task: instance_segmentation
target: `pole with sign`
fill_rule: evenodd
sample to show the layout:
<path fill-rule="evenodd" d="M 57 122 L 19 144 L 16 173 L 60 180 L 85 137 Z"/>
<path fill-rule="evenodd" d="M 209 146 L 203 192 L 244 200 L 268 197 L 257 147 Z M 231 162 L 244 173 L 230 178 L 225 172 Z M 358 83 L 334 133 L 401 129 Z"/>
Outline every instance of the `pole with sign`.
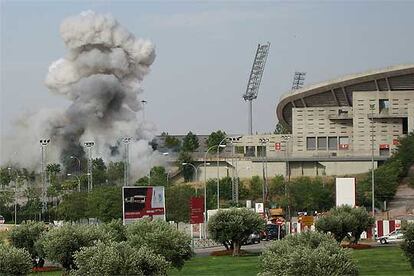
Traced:
<path fill-rule="evenodd" d="M 284 220 L 280 218 L 279 217 L 276 221 L 276 223 L 278 226 L 278 240 L 280 240 L 281 227 L 284 223 Z"/>

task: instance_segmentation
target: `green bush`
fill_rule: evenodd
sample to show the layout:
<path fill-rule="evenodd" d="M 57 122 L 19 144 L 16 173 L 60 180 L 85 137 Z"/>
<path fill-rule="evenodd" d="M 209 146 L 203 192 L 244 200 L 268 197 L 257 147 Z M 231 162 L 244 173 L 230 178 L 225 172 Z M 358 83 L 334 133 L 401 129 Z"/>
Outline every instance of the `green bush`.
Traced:
<path fill-rule="evenodd" d="M 29 252 L 32 257 L 35 257 L 39 255 L 35 247 L 35 244 L 40 237 L 42 233 L 46 230 L 46 225 L 42 222 L 25 222 L 17 227 L 13 228 L 10 234 L 10 240 L 13 245 L 17 248 L 24 248 Z"/>
<path fill-rule="evenodd" d="M 272 242 L 270 246 L 266 248 L 260 258 L 261 276 L 280 275 L 304 275 L 308 276 L 331 275 L 357 275 L 358 271 L 357 267 L 351 257 L 350 250 L 341 248 L 330 235 L 317 232 L 307 232 L 296 235 L 288 235 L 285 239 Z"/>
<path fill-rule="evenodd" d="M 43 234 L 36 245 L 41 255 L 51 261 L 58 262 L 67 270 L 75 268 L 73 254 L 83 247 L 92 246 L 95 242 L 100 240 L 107 241 L 110 236 L 97 227 L 88 225 L 76 225 L 66 224 L 61 227 L 54 228 Z"/>
<path fill-rule="evenodd" d="M 402 244 L 401 243 L 401 247 L 403 250 L 410 263 L 412 268 L 414 269 L 414 223 L 408 223 L 404 230 L 404 240 Z"/>
<path fill-rule="evenodd" d="M 135 248 L 140 248 L 144 246 L 153 250 L 157 254 L 161 255 L 175 267 L 179 269 L 184 265 L 185 260 L 188 260 L 194 255 L 191 246 L 191 238 L 187 235 L 179 231 L 174 227 L 168 223 L 160 220 L 151 221 L 144 219 L 135 222 L 127 226 L 127 240 L 130 245 Z"/>
<path fill-rule="evenodd" d="M 99 241 L 96 245 L 89 247 L 85 247 L 75 253 L 75 262 L 78 270 L 72 271 L 73 275 L 156 275 L 166 275 L 170 264 L 160 255 L 154 253 L 148 248 L 142 247 L 137 250 L 124 242 L 119 243 L 115 242 L 110 242 L 107 244 Z"/>
<path fill-rule="evenodd" d="M 115 219 L 110 222 L 102 224 L 99 225 L 99 229 L 106 235 L 108 240 L 119 242 L 124 241 L 126 241 L 126 228 L 123 224 L 122 220 L 118 219 L 118 220 Z"/>
<path fill-rule="evenodd" d="M 0 244 L 0 275 L 25 275 L 31 273 L 32 263 L 30 253 L 26 250 L 17 248 L 10 246 Z"/>

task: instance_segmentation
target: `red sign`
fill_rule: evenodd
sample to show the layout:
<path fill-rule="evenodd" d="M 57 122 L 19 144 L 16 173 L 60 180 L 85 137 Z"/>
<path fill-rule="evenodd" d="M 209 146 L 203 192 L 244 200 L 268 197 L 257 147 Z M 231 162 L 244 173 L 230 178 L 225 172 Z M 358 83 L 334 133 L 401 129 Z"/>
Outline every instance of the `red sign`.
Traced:
<path fill-rule="evenodd" d="M 204 210 L 204 198 L 202 197 L 192 197 L 190 200 L 190 215 L 191 213 L 190 222 L 192 224 L 196 224 L 203 223 L 204 221 L 204 214 L 203 216 Z"/>
<path fill-rule="evenodd" d="M 399 145 L 400 144 L 398 139 L 393 139 L 393 145 Z"/>
<path fill-rule="evenodd" d="M 387 144 L 380 144 L 379 147 L 381 149 L 389 149 L 389 145 Z"/>
<path fill-rule="evenodd" d="M 275 223 L 278 225 L 283 225 L 284 224 L 284 220 L 280 218 L 278 218 Z"/>
<path fill-rule="evenodd" d="M 281 143 L 275 143 L 275 150 L 279 150 L 277 151 L 281 150 Z"/>
<path fill-rule="evenodd" d="M 151 186 L 141 187 L 127 187 L 123 186 L 123 216 L 124 222 L 132 221 L 146 217 L 152 219 L 161 219 L 165 220 L 165 206 L 164 191 L 164 187 Z"/>
<path fill-rule="evenodd" d="M 339 144 L 339 149 L 344 150 L 350 149 L 349 148 L 349 144 Z"/>

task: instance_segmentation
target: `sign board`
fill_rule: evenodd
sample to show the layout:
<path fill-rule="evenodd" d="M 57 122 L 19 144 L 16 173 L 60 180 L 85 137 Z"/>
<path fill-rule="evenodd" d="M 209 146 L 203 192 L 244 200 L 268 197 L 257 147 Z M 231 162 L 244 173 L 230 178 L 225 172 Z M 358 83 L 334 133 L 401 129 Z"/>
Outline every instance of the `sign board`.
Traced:
<path fill-rule="evenodd" d="M 277 142 L 276 144 L 275 142 L 275 150 L 280 151 L 281 149 L 281 143 Z"/>
<path fill-rule="evenodd" d="M 355 207 L 355 178 L 336 178 L 336 206 L 347 205 L 352 206 L 350 207 Z"/>
<path fill-rule="evenodd" d="M 165 206 L 164 187 L 160 186 L 125 186 L 122 188 L 123 210 L 123 218 L 124 224 L 127 224 L 142 218 L 159 219 L 165 220 Z"/>
<path fill-rule="evenodd" d="M 192 197 L 190 200 L 190 223 L 192 224 L 196 224 L 203 223 L 204 221 L 204 214 L 203 216 L 204 210 L 204 198 L 202 197 Z"/>
<path fill-rule="evenodd" d="M 281 225 L 283 225 L 284 224 L 284 220 L 280 218 L 278 218 L 275 223 L 280 226 Z"/>
<path fill-rule="evenodd" d="M 301 223 L 309 227 L 313 225 L 314 221 L 314 217 L 312 216 L 302 216 L 301 219 Z"/>
<path fill-rule="evenodd" d="M 255 212 L 258 213 L 264 213 L 264 207 L 263 203 L 255 203 Z"/>

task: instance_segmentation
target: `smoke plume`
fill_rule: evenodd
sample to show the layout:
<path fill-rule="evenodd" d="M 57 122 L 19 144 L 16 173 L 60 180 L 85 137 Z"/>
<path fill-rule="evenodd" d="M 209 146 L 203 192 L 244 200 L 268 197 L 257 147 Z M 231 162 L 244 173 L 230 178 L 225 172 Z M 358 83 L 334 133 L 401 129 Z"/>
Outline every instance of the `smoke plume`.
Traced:
<path fill-rule="evenodd" d="M 21 165 L 32 167 L 39 163 L 40 153 L 39 139 L 50 138 L 51 142 L 47 149 L 49 162 L 61 160 L 80 151 L 85 141 L 94 141 L 93 157 L 101 157 L 106 161 L 123 159 L 122 137 L 132 137 L 130 148 L 131 173 L 138 175 L 148 171 L 148 167 L 151 159 L 157 159 L 148 143 L 154 130 L 152 125 L 141 123 L 137 118 L 137 112 L 143 109 L 139 96 L 142 92 L 141 84 L 155 58 L 155 49 L 153 44 L 149 41 L 137 38 L 120 25 L 111 15 L 96 14 L 90 10 L 64 20 L 60 27 L 60 34 L 68 50 L 66 56 L 57 60 L 50 65 L 45 81 L 46 85 L 51 92 L 66 98 L 72 103 L 66 110 L 42 110 L 34 114 L 27 115 L 19 120 L 16 137 L 24 137 L 25 143 L 16 139 L 10 142 L 17 144 L 9 148 L 18 149 L 12 160 L 18 160 Z"/>

